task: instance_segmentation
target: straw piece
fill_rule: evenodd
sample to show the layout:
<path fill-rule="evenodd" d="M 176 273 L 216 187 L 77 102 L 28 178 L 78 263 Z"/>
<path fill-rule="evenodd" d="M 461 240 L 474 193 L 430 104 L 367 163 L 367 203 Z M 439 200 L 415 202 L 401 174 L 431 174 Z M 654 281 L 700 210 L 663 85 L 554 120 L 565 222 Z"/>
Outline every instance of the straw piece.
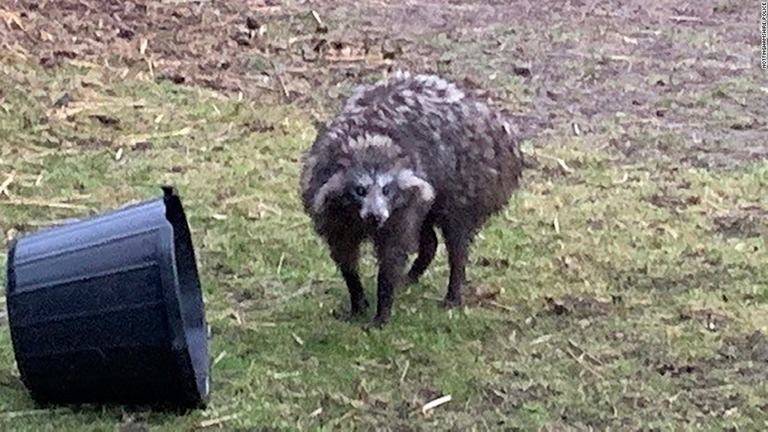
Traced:
<path fill-rule="evenodd" d="M 424 415 L 429 411 L 448 402 L 452 400 L 452 395 L 447 395 L 433 400 L 424 405 L 421 410 Z"/>

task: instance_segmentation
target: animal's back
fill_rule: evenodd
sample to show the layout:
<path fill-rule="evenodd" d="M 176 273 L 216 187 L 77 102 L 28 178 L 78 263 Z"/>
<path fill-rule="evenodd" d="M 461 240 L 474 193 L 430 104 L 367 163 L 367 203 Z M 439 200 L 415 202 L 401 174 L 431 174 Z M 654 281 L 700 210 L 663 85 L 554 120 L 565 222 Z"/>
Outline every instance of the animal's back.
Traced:
<path fill-rule="evenodd" d="M 389 135 L 404 148 L 412 148 L 418 155 L 424 169 L 437 191 L 436 211 L 444 210 L 452 213 L 467 209 L 476 214 L 497 212 L 505 205 L 513 190 L 518 188 L 522 170 L 522 154 L 510 126 L 503 117 L 453 84 L 435 75 L 412 75 L 400 73 L 381 84 L 363 87 L 348 100 L 343 111 L 351 123 L 366 128 L 374 127 Z"/>
<path fill-rule="evenodd" d="M 522 156 L 510 127 L 502 117 L 452 83 L 436 75 L 413 75 L 399 72 L 376 84 L 360 86 L 346 102 L 340 113 L 321 133 L 310 152 L 326 152 L 324 159 L 341 161 L 348 150 L 347 142 L 360 136 L 375 134 L 388 136 L 414 158 L 427 175 L 436 192 L 434 212 L 467 217 L 475 215 L 484 219 L 485 215 L 501 210 L 518 184 L 522 168 Z"/>

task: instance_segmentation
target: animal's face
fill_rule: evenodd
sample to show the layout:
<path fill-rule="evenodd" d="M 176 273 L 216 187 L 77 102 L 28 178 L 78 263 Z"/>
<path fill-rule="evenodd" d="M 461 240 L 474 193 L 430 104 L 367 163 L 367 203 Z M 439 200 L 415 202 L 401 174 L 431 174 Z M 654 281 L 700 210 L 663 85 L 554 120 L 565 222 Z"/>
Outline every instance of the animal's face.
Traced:
<path fill-rule="evenodd" d="M 414 199 L 424 203 L 431 203 L 435 197 L 435 190 L 429 183 L 410 168 L 407 158 L 400 147 L 388 136 L 366 134 L 352 138 L 341 146 L 349 157 L 342 168 L 334 174 L 319 188 L 314 196 L 312 205 L 315 212 L 321 212 L 328 201 L 335 201 L 345 207 L 351 206 L 358 212 L 361 219 L 378 227 L 383 226 L 397 209 L 407 205 Z"/>
<path fill-rule="evenodd" d="M 318 191 L 314 200 L 314 209 L 319 213 L 328 201 L 335 200 L 345 206 L 350 206 L 357 211 L 361 219 L 376 227 L 382 227 L 389 219 L 395 211 L 407 205 L 414 199 L 424 203 L 429 203 L 435 198 L 435 192 L 432 186 L 409 169 L 395 169 L 387 170 L 359 168 L 335 173 Z"/>
<path fill-rule="evenodd" d="M 363 171 L 352 174 L 348 182 L 346 192 L 358 210 L 361 219 L 379 227 L 384 225 L 394 211 L 405 204 L 407 198 L 397 181 L 396 173 L 391 172 Z"/>

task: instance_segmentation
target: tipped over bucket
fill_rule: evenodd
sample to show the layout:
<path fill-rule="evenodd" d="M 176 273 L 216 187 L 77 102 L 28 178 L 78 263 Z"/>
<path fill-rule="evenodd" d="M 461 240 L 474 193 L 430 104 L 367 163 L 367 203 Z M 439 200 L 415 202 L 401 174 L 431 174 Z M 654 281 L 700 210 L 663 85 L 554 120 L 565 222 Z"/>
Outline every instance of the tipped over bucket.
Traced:
<path fill-rule="evenodd" d="M 17 364 L 23 382 L 33 398 L 40 403 L 106 403 L 154 405 L 185 409 L 206 408 L 209 392 L 209 367 L 207 325 L 193 246 L 181 200 L 172 188 L 164 187 L 164 196 L 89 219 L 66 224 L 21 237 L 12 243 L 8 254 L 6 291 L 9 326 Z"/>

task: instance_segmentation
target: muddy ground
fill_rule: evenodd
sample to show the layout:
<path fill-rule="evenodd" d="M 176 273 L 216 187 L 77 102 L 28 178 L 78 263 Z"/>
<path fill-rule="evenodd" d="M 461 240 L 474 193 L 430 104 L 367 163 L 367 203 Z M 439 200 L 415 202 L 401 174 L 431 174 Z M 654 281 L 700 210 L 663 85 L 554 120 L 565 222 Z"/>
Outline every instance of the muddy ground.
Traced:
<path fill-rule="evenodd" d="M 305 107 L 319 122 L 326 119 L 355 82 L 377 79 L 383 72 L 397 68 L 441 73 L 480 89 L 519 120 L 519 127 L 527 137 L 571 129 L 576 133 L 596 135 L 595 149 L 609 149 L 628 164 L 653 158 L 664 163 L 724 168 L 768 156 L 764 137 L 768 107 L 760 102 L 768 90 L 757 85 L 760 76 L 757 26 L 757 7 L 737 0 L 720 0 L 715 2 L 574 0 L 554 4 L 530 1 L 228 1 L 119 1 L 71 0 L 41 1 L 6 0 L 2 45 L 20 45 L 47 67 L 71 60 L 111 65 L 119 73 L 243 94 L 265 104 L 288 101 Z"/>

